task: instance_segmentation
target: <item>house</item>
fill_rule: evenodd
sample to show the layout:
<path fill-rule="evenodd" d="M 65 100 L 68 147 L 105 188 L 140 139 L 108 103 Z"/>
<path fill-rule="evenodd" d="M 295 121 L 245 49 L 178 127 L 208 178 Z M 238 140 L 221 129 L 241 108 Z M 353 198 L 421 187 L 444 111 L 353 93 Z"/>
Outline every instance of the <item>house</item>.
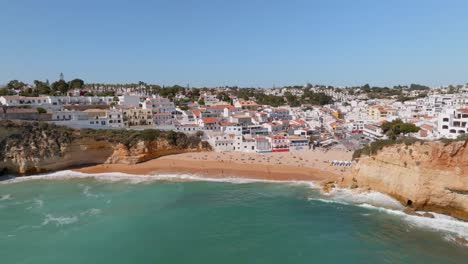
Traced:
<path fill-rule="evenodd" d="M 117 105 L 125 107 L 139 107 L 140 105 L 140 96 L 132 95 L 122 95 L 117 97 L 118 101 L 117 100 Z M 115 99 L 114 97 L 113 102 Z"/>
<path fill-rule="evenodd" d="M 269 111 L 269 120 L 289 120 L 291 119 L 290 110 L 286 108 L 274 108 L 272 109 L 268 109 L 265 111 Z"/>
<path fill-rule="evenodd" d="M 266 137 L 270 143 L 272 152 L 289 152 L 289 141 L 287 137 L 278 135 L 273 135 L 275 136 L 270 136 Z"/>
<path fill-rule="evenodd" d="M 255 102 L 251 100 L 247 100 L 239 99 L 234 104 L 235 107 L 243 110 L 256 111 L 258 111 L 259 107 L 259 105 Z"/>
<path fill-rule="evenodd" d="M 163 113 L 153 112 L 153 116 L 154 124 L 157 125 L 168 125 L 172 123 L 174 119 L 171 113 Z"/>
<path fill-rule="evenodd" d="M 254 138 L 255 144 L 255 148 L 256 152 L 261 153 L 271 152 L 271 144 L 269 140 L 265 137 L 256 137 Z"/>
<path fill-rule="evenodd" d="M 236 123 L 242 126 L 245 126 L 252 125 L 252 117 L 248 115 L 234 115 L 230 117 L 230 121 L 234 123 Z"/>
<path fill-rule="evenodd" d="M 368 118 L 375 121 L 379 121 L 386 120 L 388 112 L 388 109 L 383 106 L 379 105 L 373 105 L 368 108 Z"/>
<path fill-rule="evenodd" d="M 19 96 L 15 95 L 13 96 L 0 96 L 0 105 L 11 106 L 42 106 L 46 107 L 51 105 L 50 101 L 48 97 L 33 97 Z"/>
<path fill-rule="evenodd" d="M 440 137 L 451 138 L 455 138 L 461 135 L 468 133 L 468 108 L 461 108 L 456 110 L 454 109 L 446 109 L 446 111 L 440 114 L 439 114 L 437 122 L 437 130 Z"/>
<path fill-rule="evenodd" d="M 221 131 L 225 133 L 231 134 L 242 135 L 242 131 L 243 131 L 242 127 L 236 123 L 228 122 L 221 122 L 220 125 Z"/>
<path fill-rule="evenodd" d="M 137 126 L 150 126 L 154 125 L 154 121 L 152 111 L 151 109 L 131 108 L 122 108 L 123 118 L 124 123 L 126 127 Z"/>
<path fill-rule="evenodd" d="M 314 131 L 314 130 L 307 128 L 303 128 L 305 129 L 297 129 L 293 130 L 293 133 L 292 134 L 296 136 L 309 137 L 313 135 Z"/>
<path fill-rule="evenodd" d="M 387 138 L 386 135 L 383 134 L 383 131 L 380 125 L 374 124 L 366 124 L 368 125 L 364 125 L 363 134 L 363 135 L 369 139 L 374 140 L 386 139 Z"/>
<path fill-rule="evenodd" d="M 211 106 L 216 104 L 220 102 L 219 101 L 217 97 L 218 96 L 214 94 L 210 94 L 205 92 L 205 93 L 202 94 L 201 97 L 203 100 L 206 106 Z"/>
<path fill-rule="evenodd" d="M 221 133 L 210 133 L 212 134 L 208 134 L 208 141 L 213 148 L 215 152 L 221 152 L 240 151 L 241 149 L 242 140 L 242 136 L 240 135 Z"/>
<path fill-rule="evenodd" d="M 202 128 L 196 124 L 181 124 L 177 122 L 174 126 L 175 126 L 175 130 L 179 132 L 184 132 L 182 133 L 190 134 L 195 133 L 199 131 L 202 131 Z"/>
<path fill-rule="evenodd" d="M 247 137 L 247 136 L 243 138 L 241 145 L 240 151 L 243 152 L 256 152 L 256 147 L 257 143 L 256 142 L 252 137 Z"/>
<path fill-rule="evenodd" d="M 88 109 L 83 111 L 69 111 L 67 110 L 53 111 L 52 116 L 52 121 L 56 124 L 61 125 L 65 125 L 70 127 L 79 128 L 108 129 L 109 128 L 124 128 L 125 126 L 123 119 L 123 115 L 122 110 L 118 109 Z"/>
<path fill-rule="evenodd" d="M 154 97 L 147 98 L 143 104 L 143 109 L 151 109 L 156 113 L 165 113 L 172 114 L 176 111 L 174 103 L 172 102 L 167 98 L 162 97 L 158 96 L 152 96 Z"/>
<path fill-rule="evenodd" d="M 219 119 L 208 117 L 206 117 L 204 118 L 199 119 L 199 124 L 202 128 L 203 130 L 220 131 Z"/>
<path fill-rule="evenodd" d="M 281 123 L 275 122 L 271 122 L 267 123 L 264 123 L 263 126 L 264 127 L 268 130 L 268 132 L 273 134 L 278 133 L 282 131 L 283 125 Z"/>
<path fill-rule="evenodd" d="M 309 140 L 308 138 L 298 137 L 289 137 L 289 143 L 290 141 L 289 147 L 290 151 L 300 151 L 304 150 L 309 149 Z"/>

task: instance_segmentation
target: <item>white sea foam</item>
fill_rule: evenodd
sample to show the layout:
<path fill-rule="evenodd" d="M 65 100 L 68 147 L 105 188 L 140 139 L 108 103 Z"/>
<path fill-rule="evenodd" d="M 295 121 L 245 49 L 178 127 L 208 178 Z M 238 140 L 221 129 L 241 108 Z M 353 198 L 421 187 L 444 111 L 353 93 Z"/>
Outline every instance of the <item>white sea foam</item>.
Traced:
<path fill-rule="evenodd" d="M 100 194 L 95 194 L 90 191 L 91 189 L 91 187 L 83 184 L 78 185 L 83 188 L 82 193 L 85 195 L 83 196 L 95 198 L 103 196 Z"/>
<path fill-rule="evenodd" d="M 360 192 L 353 190 L 336 188 L 331 191 L 329 196 L 332 200 L 355 204 L 368 204 L 380 207 L 394 209 L 403 209 L 404 207 L 395 199 L 389 196 L 379 192 L 370 191 L 366 192 Z"/>
<path fill-rule="evenodd" d="M 376 192 L 362 192 L 346 189 L 334 189 L 326 199 L 318 198 L 308 198 L 311 200 L 321 201 L 327 203 L 347 204 L 381 212 L 399 217 L 411 226 L 415 227 L 428 229 L 445 233 L 447 240 L 451 239 L 455 241 L 455 237 L 460 237 L 468 240 L 468 222 L 461 221 L 449 216 L 441 214 L 433 213 L 434 218 L 422 217 L 424 216 L 409 215 L 403 212 L 403 206 L 396 200 L 384 194 Z"/>
<path fill-rule="evenodd" d="M 80 213 L 80 215 L 88 215 L 93 216 L 97 215 L 101 213 L 101 210 L 96 208 L 92 208 L 90 209 Z"/>
<path fill-rule="evenodd" d="M 422 217 L 424 216 L 409 215 L 400 210 L 388 209 L 367 204 L 362 204 L 357 206 L 363 207 L 368 209 L 377 210 L 381 212 L 401 217 L 408 222 L 410 226 L 420 227 L 437 231 L 441 231 L 464 238 L 464 239 L 468 239 L 468 222 L 461 221 L 449 216 L 435 213 L 431 212 L 434 218 Z M 423 212 L 417 212 L 420 213 L 425 213 Z"/>
<path fill-rule="evenodd" d="M 314 181 L 283 181 L 275 180 L 253 179 L 234 177 L 216 178 L 212 178 L 191 174 L 165 174 L 143 175 L 138 175 L 123 173 L 118 173 L 114 172 L 110 173 L 104 173 L 90 174 L 67 170 L 52 173 L 14 178 L 0 182 L 0 184 L 6 184 L 34 180 L 62 180 L 80 178 L 91 178 L 102 181 L 117 182 L 122 181 L 135 184 L 151 182 L 163 180 L 166 181 L 194 181 L 217 182 L 224 182 L 236 184 L 244 184 L 261 182 L 262 183 L 279 183 L 295 185 L 306 185 L 312 188 L 318 188 Z M 89 194 L 89 188 L 82 190 L 85 192 Z"/>
<path fill-rule="evenodd" d="M 44 201 L 38 198 L 34 198 L 34 204 L 35 204 L 37 208 L 42 208 L 44 204 Z"/>
<path fill-rule="evenodd" d="M 11 194 L 8 194 L 0 196 L 0 201 L 2 201 L 11 200 L 12 198 Z"/>
<path fill-rule="evenodd" d="M 319 201 L 325 203 L 341 204 L 344 205 L 349 205 L 351 204 L 343 201 L 329 199 L 317 198 L 308 198 L 309 201 Z"/>
<path fill-rule="evenodd" d="M 78 221 L 78 217 L 74 216 L 70 217 L 60 216 L 61 217 L 56 217 L 50 214 L 47 214 L 42 224 L 44 226 L 50 224 L 55 224 L 56 226 L 60 226 L 72 224 Z"/>
<path fill-rule="evenodd" d="M 43 207 L 44 203 L 44 201 L 38 198 L 34 198 L 33 201 L 33 205 L 32 205 L 26 208 L 29 210 L 35 208 L 39 209 Z"/>
<path fill-rule="evenodd" d="M 430 218 L 411 215 L 407 215 L 402 211 L 403 207 L 398 201 L 384 194 L 376 192 L 358 192 L 353 190 L 336 188 L 329 193 L 325 198 L 309 198 L 309 200 L 317 200 L 326 203 L 333 203 L 358 206 L 364 208 L 398 216 L 405 220 L 409 225 L 443 232 L 447 234 L 450 239 L 453 235 L 468 239 L 468 223 L 457 220 L 451 217 L 439 214 L 434 214 L 435 218 Z M 51 180 L 81 178 L 92 178 L 102 181 L 118 182 L 122 181 L 135 184 L 164 180 L 165 181 L 194 181 L 217 182 L 226 182 L 236 184 L 244 184 L 261 182 L 266 183 L 279 183 L 295 185 L 305 185 L 315 189 L 320 188 L 312 181 L 284 181 L 253 179 L 231 177 L 223 178 L 209 178 L 201 176 L 189 174 L 168 174 L 146 175 L 137 175 L 122 173 L 109 173 L 89 174 L 67 170 L 46 174 L 15 178 L 0 182 L 0 184 L 6 184 L 32 180 Z M 53 222 L 59 225 L 71 224 L 79 220 L 77 217 L 55 217 L 47 215 L 43 225 Z M 83 190 L 85 195 L 90 194 L 89 188 Z M 94 213 L 100 213 L 100 211 L 94 211 Z"/>

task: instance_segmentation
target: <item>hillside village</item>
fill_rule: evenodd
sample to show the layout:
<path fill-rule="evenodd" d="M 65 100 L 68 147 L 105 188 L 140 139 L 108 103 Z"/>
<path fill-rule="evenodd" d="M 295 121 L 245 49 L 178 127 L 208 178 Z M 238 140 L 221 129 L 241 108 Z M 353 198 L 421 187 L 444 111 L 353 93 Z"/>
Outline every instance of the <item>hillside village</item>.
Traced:
<path fill-rule="evenodd" d="M 430 140 L 463 136 L 468 132 L 468 85 L 446 86 L 431 88 L 418 85 L 389 88 L 363 86 L 359 87 L 337 87 L 310 85 L 264 89 L 260 88 L 219 87 L 215 88 L 162 87 L 143 84 L 123 85 L 85 84 L 81 81 L 78 86 L 40 94 L 40 85 L 45 87 L 43 82 L 37 82 L 33 85 L 8 85 L 0 98 L 0 119 L 17 120 L 37 120 L 77 128 L 110 129 L 154 129 L 180 131 L 188 134 L 199 133 L 211 144 L 214 150 L 220 152 L 282 152 L 306 150 L 319 147 L 326 148 L 338 145 L 352 151 L 372 141 L 388 138 L 381 127 L 384 123 L 400 119 L 404 122 L 416 125 L 419 131 L 411 134 L 413 137 Z"/>

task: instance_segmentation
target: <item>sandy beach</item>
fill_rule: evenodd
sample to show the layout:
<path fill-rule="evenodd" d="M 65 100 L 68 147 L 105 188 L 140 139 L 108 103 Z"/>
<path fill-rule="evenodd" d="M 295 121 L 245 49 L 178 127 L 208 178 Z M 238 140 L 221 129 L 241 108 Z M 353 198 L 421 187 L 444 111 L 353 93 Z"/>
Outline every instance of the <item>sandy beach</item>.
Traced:
<path fill-rule="evenodd" d="M 350 171 L 351 167 L 337 166 L 331 166 L 329 161 L 336 160 L 351 160 L 352 152 L 348 152 L 340 149 L 333 149 L 328 151 L 318 150 L 310 150 L 297 152 L 275 153 L 246 153 L 236 152 L 224 153 L 210 152 L 188 153 L 167 156 L 141 163 L 132 165 L 122 164 L 105 164 L 76 169 L 74 170 L 85 173 L 100 173 L 117 172 L 141 175 L 149 175 L 159 173 L 185 173 L 217 178 L 239 177 L 255 179 L 280 180 L 314 180 L 318 181 L 329 180 L 335 180 Z"/>

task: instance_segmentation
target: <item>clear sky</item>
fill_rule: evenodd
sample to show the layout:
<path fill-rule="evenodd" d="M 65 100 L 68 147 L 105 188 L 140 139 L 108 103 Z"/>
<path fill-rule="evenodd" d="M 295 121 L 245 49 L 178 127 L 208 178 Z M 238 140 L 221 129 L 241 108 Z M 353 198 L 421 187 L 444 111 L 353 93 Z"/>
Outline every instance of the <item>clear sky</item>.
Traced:
<path fill-rule="evenodd" d="M 199 86 L 236 85 L 242 86 L 267 87 L 294 84 L 314 83 L 337 85 L 355 85 L 367 83 L 374 85 L 393 85 L 413 82 L 430 85 L 468 83 L 468 1 L 464 0 L 207 0 L 8 0 L 0 0 L 0 84 L 15 78 L 30 82 L 35 79 L 54 81 L 62 71 L 67 79 L 79 77 L 88 82 L 136 82 L 141 81 L 166 85 L 175 84 Z"/>

